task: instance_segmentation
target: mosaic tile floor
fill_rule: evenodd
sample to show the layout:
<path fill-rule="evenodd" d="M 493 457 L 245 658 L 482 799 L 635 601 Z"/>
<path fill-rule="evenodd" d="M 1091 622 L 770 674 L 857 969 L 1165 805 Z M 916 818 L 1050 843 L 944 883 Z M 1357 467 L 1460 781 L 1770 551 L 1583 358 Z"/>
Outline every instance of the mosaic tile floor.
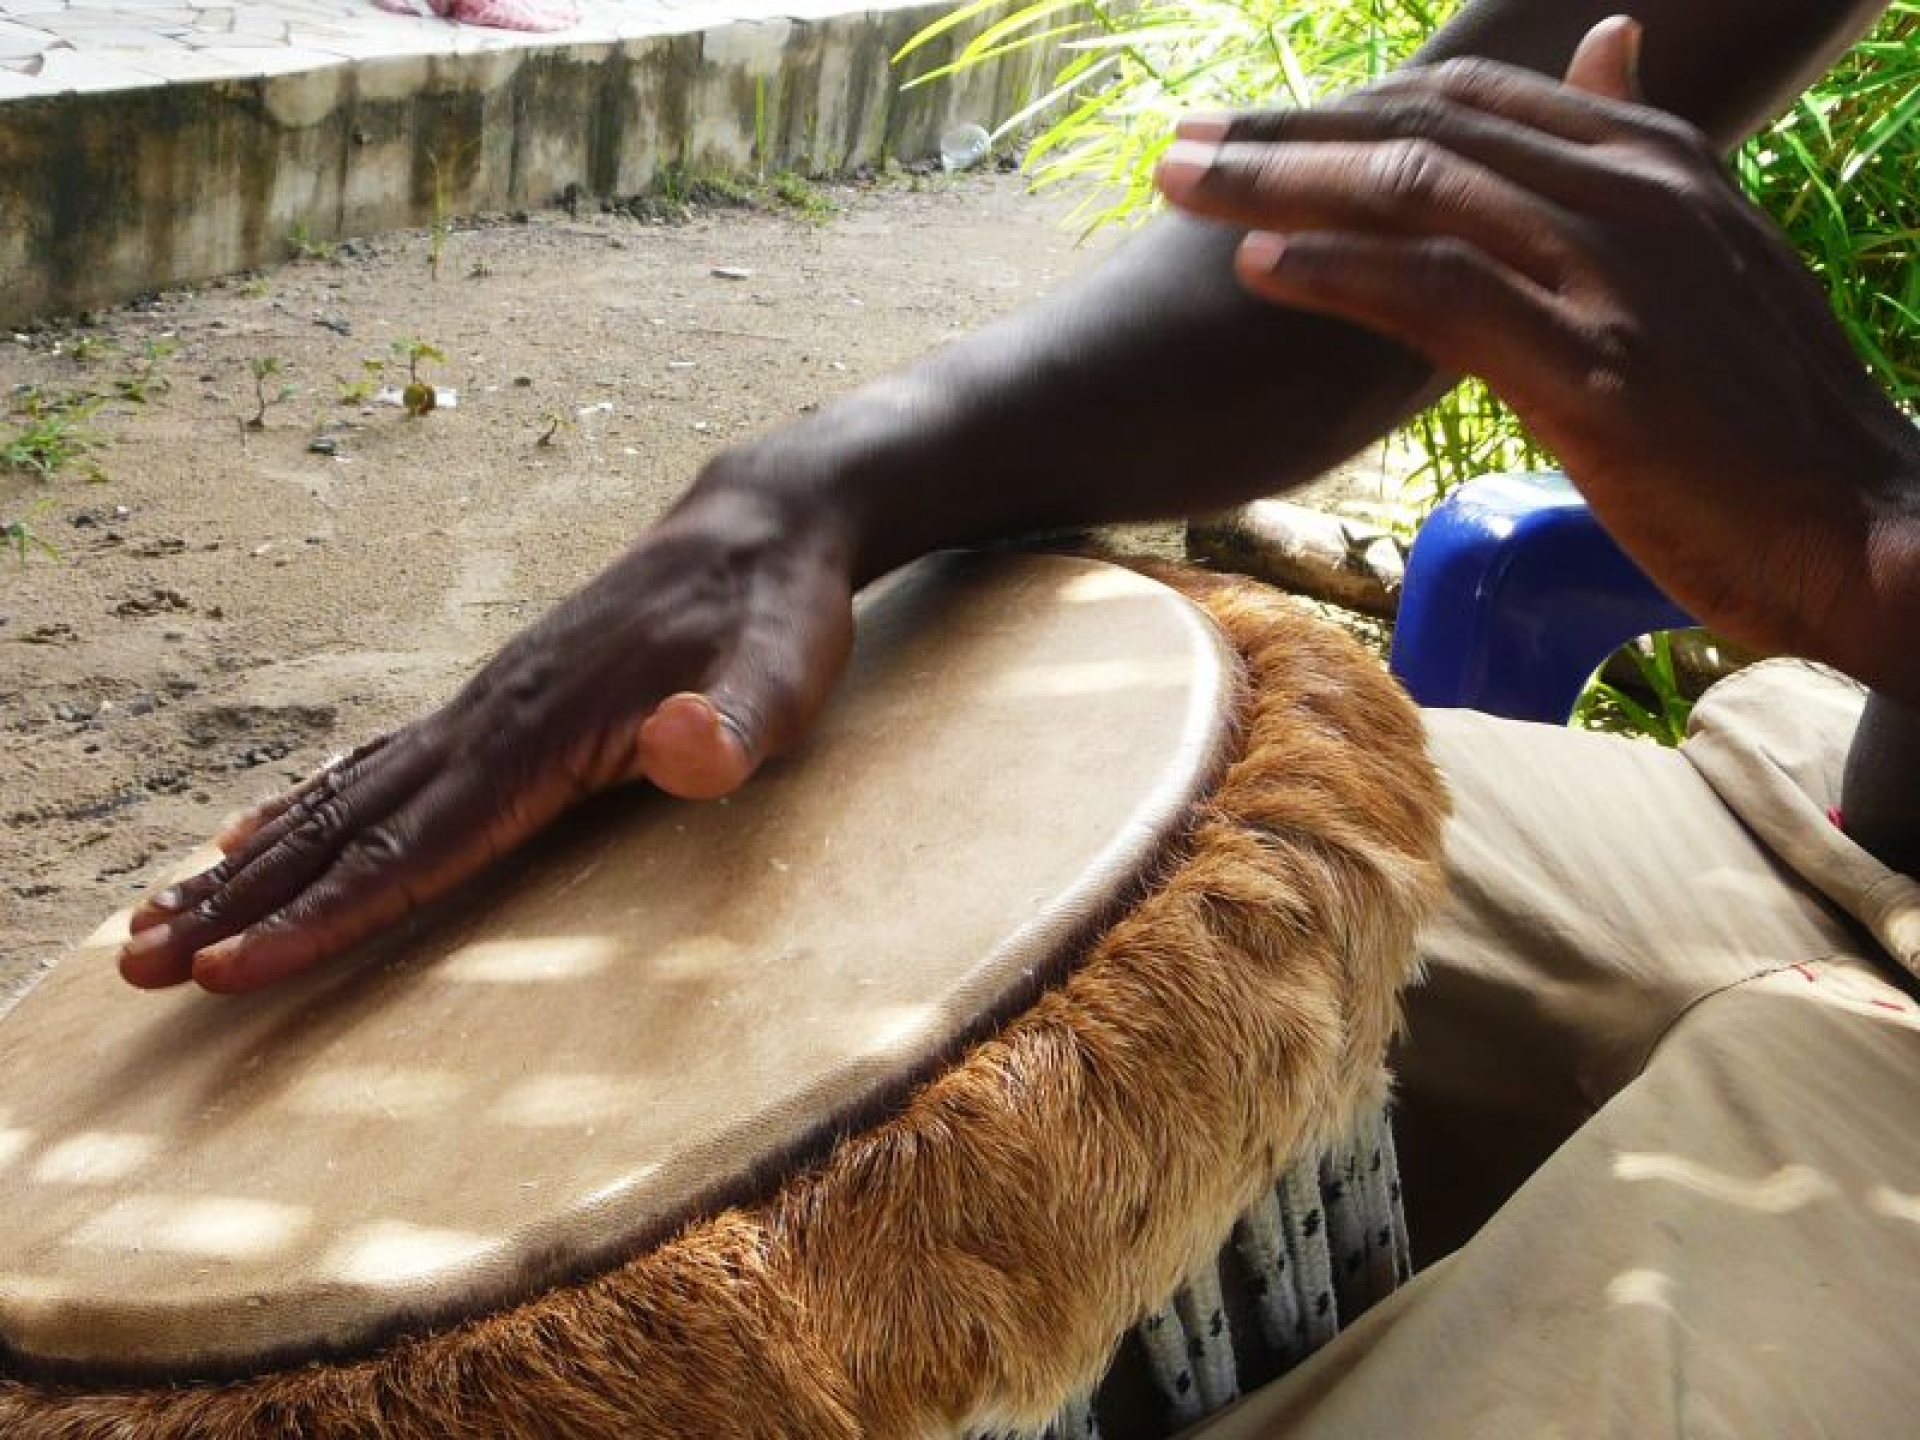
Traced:
<path fill-rule="evenodd" d="M 586 0 L 578 0 L 583 22 L 569 29 L 545 34 L 527 34 L 389 14 L 364 0 L 102 0 L 0 0 L 0 101 L 53 94 L 148 88 L 167 83 L 280 75 L 387 56 L 452 55 L 492 50 L 600 43 L 709 28 L 739 20 L 810 19 L 856 11 L 901 8 L 915 0 Z"/>

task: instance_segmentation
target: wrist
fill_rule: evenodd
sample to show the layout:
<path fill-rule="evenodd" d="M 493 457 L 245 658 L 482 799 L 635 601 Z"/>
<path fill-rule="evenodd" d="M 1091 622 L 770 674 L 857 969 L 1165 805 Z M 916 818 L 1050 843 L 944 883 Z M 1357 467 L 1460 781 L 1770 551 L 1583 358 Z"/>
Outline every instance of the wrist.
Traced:
<path fill-rule="evenodd" d="M 710 513 L 717 504 L 771 517 L 785 535 L 827 547 L 840 559 L 856 588 L 928 551 L 976 539 L 964 516 L 954 513 L 960 488 L 943 482 L 954 456 L 938 437 L 946 431 L 931 387 L 917 369 L 874 382 L 827 405 L 806 420 L 755 438 L 718 455 L 703 469 L 684 503 Z"/>

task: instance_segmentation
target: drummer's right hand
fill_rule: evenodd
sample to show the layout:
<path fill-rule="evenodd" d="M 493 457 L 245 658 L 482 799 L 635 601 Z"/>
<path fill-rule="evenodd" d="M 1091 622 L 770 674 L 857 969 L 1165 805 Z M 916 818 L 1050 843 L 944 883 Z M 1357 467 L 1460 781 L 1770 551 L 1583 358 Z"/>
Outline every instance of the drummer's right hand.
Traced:
<path fill-rule="evenodd" d="M 851 639 L 850 543 L 827 507 L 783 500 L 769 490 L 714 479 L 711 471 L 663 522 L 605 572 L 511 642 L 444 707 L 345 756 L 296 789 L 230 820 L 215 840 L 226 857 L 212 869 L 149 897 L 135 912 L 119 970 L 136 987 L 165 987 L 193 980 L 211 991 L 243 991 L 279 981 L 396 922 L 516 847 L 573 803 L 607 787 L 642 779 L 687 799 L 726 795 L 805 730 L 843 668 Z"/>

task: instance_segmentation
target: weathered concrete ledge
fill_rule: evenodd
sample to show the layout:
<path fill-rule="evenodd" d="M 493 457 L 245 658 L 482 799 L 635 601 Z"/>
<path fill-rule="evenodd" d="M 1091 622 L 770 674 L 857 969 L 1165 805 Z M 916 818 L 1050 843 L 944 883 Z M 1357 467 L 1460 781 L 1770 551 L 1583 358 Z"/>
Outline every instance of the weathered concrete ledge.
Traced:
<path fill-rule="evenodd" d="M 571 185 L 592 196 L 647 192 L 670 164 L 695 172 L 791 169 L 814 176 L 932 154 L 946 125 L 1009 115 L 1035 91 L 1043 61 L 1025 54 L 905 93 L 888 57 L 949 5 L 928 4 L 802 19 L 776 18 L 635 38 L 348 61 L 289 74 L 16 99 L 0 104 L 0 324 L 94 308 L 165 287 L 283 260 L 296 232 L 316 242 L 428 224 L 451 215 L 547 206 Z M 925 68 L 940 63 L 970 31 L 928 49 Z"/>

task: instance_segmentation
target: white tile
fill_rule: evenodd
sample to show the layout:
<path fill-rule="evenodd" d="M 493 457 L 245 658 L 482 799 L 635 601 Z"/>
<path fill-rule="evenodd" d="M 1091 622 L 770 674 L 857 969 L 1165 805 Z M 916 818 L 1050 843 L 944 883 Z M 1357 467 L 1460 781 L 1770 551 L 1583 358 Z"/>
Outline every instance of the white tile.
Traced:
<path fill-rule="evenodd" d="M 0 22 L 0 59 L 21 58 L 40 54 L 58 43 L 58 38 L 44 31 Z"/>
<path fill-rule="evenodd" d="M 215 47 L 269 49 L 285 48 L 286 40 L 256 35 L 197 32 L 184 43 L 196 49 L 206 49 Z"/>
<path fill-rule="evenodd" d="M 78 9 L 16 22 L 26 24 L 58 34 L 78 37 L 92 33 L 148 28 L 145 17 L 135 14 L 101 10 L 82 11 Z"/>
<path fill-rule="evenodd" d="M 94 93 L 121 90 L 159 88 L 155 78 L 113 59 L 71 50 L 54 50 L 46 53 L 39 77 L 55 92 Z"/>
<path fill-rule="evenodd" d="M 460 55 L 550 47 L 558 41 L 570 40 L 573 32 L 546 33 L 511 31 L 488 27 L 456 26 L 453 37 L 453 53 Z"/>
<path fill-rule="evenodd" d="M 262 47 L 243 48 L 214 46 L 202 49 L 199 53 L 233 68 L 236 74 L 246 78 L 261 78 L 314 71 L 346 63 L 346 57 L 312 48 L 283 47 L 278 49 Z"/>
<path fill-rule="evenodd" d="M 46 96 L 57 93 L 57 88 L 36 75 L 23 74 L 10 69 L 0 68 L 0 102 L 11 100 Z"/>
<path fill-rule="evenodd" d="M 316 36 L 297 26 L 289 33 L 292 44 L 339 54 L 355 59 L 374 59 L 399 56 L 454 54 L 453 26 L 442 26 L 438 31 L 392 32 L 354 36 Z"/>
<path fill-rule="evenodd" d="M 179 42 L 147 29 L 125 28 L 118 29 L 100 28 L 71 33 L 63 37 L 75 48 L 84 51 L 113 52 L 136 51 L 151 49 L 166 50 L 179 48 Z"/>
<path fill-rule="evenodd" d="M 171 51 L 119 52 L 113 57 L 120 63 L 167 81 L 190 81 L 244 77 L 248 73 L 246 68 L 200 51 L 182 48 Z"/>
<path fill-rule="evenodd" d="M 275 0 L 272 9 L 273 13 L 284 16 L 288 19 L 333 24 L 350 24 L 357 18 L 360 12 L 351 7 L 335 3 L 326 3 L 322 0 Z"/>
<path fill-rule="evenodd" d="M 238 35 L 251 35 L 262 36 L 284 42 L 291 18 L 278 12 L 276 8 L 262 7 L 258 9 L 239 9 L 234 12 L 232 31 Z"/>

